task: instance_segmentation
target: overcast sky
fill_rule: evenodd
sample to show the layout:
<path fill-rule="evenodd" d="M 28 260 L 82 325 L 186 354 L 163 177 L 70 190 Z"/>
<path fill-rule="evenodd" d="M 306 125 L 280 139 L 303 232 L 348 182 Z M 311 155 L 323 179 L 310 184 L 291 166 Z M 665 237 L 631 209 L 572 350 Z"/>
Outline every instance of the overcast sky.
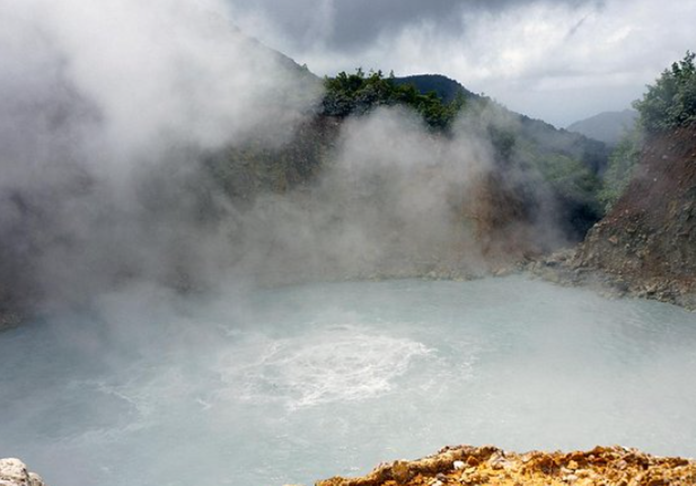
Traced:
<path fill-rule="evenodd" d="M 268 45 L 285 53 L 320 75 L 353 70 L 357 67 L 392 70 L 398 75 L 425 73 L 441 73 L 459 81 L 472 91 L 485 93 L 514 110 L 562 126 L 603 111 L 625 109 L 672 62 L 683 57 L 687 49 L 696 50 L 696 0 L 361 0 L 229 0 L 235 21 L 244 30 Z"/>

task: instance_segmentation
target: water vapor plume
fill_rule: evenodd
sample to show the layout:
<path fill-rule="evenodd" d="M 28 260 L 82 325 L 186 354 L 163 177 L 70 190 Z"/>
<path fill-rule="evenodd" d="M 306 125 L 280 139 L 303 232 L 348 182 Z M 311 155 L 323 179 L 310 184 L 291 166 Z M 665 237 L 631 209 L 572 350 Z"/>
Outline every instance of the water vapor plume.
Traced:
<path fill-rule="evenodd" d="M 320 113 L 321 82 L 304 68 L 238 31 L 222 0 L 140 2 L 121 0 L 102 6 L 71 0 L 57 5 L 46 0 L 31 0 L 17 5 L 1 4 L 0 51 L 8 61 L 0 75 L 0 85 L 6 94 L 0 114 L 0 136 L 3 177 L 0 186 L 1 269 L 7 277 L 0 288 L 0 308 L 42 305 L 48 307 L 88 303 L 101 293 L 141 282 L 187 290 L 211 288 L 225 280 L 279 282 L 350 278 L 433 276 L 453 278 L 477 275 L 557 244 L 562 238 L 555 229 L 554 204 L 543 183 L 520 163 L 513 135 L 518 123 L 491 104 L 469 107 L 448 133 L 430 130 L 417 114 L 401 107 L 380 107 L 359 117 L 335 118 Z"/>
<path fill-rule="evenodd" d="M 342 128 L 328 167 L 311 190 L 294 201 L 262 199 L 259 203 L 251 214 L 254 221 L 268 221 L 273 237 L 263 233 L 258 242 L 274 242 L 277 252 L 270 248 L 267 254 L 283 260 L 266 259 L 264 264 L 287 270 L 286 260 L 298 262 L 311 273 L 351 276 L 410 276 L 421 275 L 437 268 L 464 268 L 464 259 L 470 263 L 480 259 L 472 232 L 467 227 L 462 209 L 466 195 L 480 173 L 488 169 L 490 158 L 488 148 L 477 139 L 451 141 L 428 132 L 415 114 L 400 108 L 378 110 L 368 116 L 348 120 Z M 282 205 L 283 216 L 276 214 Z"/>
<path fill-rule="evenodd" d="M 519 131 L 518 121 L 495 108 L 474 108 L 455 121 L 449 134 L 429 130 L 417 114 L 402 107 L 381 107 L 367 114 L 346 119 L 335 136 L 321 171 L 311 185 L 279 194 L 261 194 L 249 209 L 240 213 L 240 265 L 250 274 L 259 274 L 274 281 L 293 281 L 342 278 L 411 277 L 465 278 L 508 266 L 523 257 L 557 247 L 567 241 L 558 226 L 558 208 L 551 190 L 538 173 L 518 161 L 514 141 L 506 141 L 506 134 Z"/>
<path fill-rule="evenodd" d="M 311 112 L 320 92 L 310 80 L 287 59 L 243 35 L 235 27 L 224 2 L 215 0 L 142 2 L 127 0 L 98 4 L 76 0 L 57 3 L 41 0 L 5 2 L 0 5 L 0 52 L 4 61 L 0 73 L 0 86 L 4 94 L 0 108 L 0 153 L 3 175 L 0 185 L 0 237 L 2 241 L 2 305 L 37 297 L 56 297 L 55 301 L 74 300 L 116 280 L 134 275 L 155 279 L 168 278 L 176 266 L 216 267 L 225 256 L 225 229 L 200 217 L 200 192 L 205 190 L 205 180 L 194 163 L 202 150 L 216 150 L 254 135 L 268 144 L 281 144 L 292 135 L 295 125 Z"/>

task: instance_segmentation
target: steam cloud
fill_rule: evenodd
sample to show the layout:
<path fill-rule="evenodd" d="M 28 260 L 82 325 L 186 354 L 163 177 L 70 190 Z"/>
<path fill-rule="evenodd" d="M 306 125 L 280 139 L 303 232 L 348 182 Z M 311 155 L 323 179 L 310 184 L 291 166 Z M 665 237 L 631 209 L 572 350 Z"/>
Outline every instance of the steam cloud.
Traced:
<path fill-rule="evenodd" d="M 21 280 L 6 279 L 5 286 L 48 295 L 58 301 L 69 300 L 134 272 L 158 279 L 170 273 L 176 261 L 193 259 L 201 272 L 223 254 L 224 236 L 219 228 L 198 229 L 195 198 L 190 190 L 199 176 L 193 162 L 200 151 L 218 149 L 262 130 L 267 143 L 282 143 L 315 100 L 317 93 L 300 86 L 300 77 L 291 75 L 279 56 L 241 35 L 226 16 L 224 2 L 214 0 L 141 2 L 126 0 L 99 5 L 81 1 L 55 2 L 32 0 L 0 5 L 2 69 L 0 84 L 4 94 L 0 111 L 0 140 L 3 174 L 0 186 L 3 208 L 0 217 L 3 275 Z"/>
<path fill-rule="evenodd" d="M 482 246 L 474 212 L 480 211 L 479 189 L 493 168 L 490 142 L 461 120 L 450 139 L 427 132 L 414 114 L 398 109 L 384 109 L 344 124 L 329 156 L 330 162 L 310 187 L 262 195 L 242 207 L 224 192 L 199 161 L 207 154 L 248 143 L 274 148 L 282 147 L 315 112 L 321 94 L 318 84 L 285 58 L 239 33 L 222 0 L 140 2 L 124 0 L 101 5 L 75 0 L 57 3 L 44 0 L 0 4 L 0 49 L 4 62 L 1 73 L 0 144 L 3 175 L 0 185 L 1 271 L 6 278 L 0 293 L 0 307 L 40 302 L 48 307 L 87 302 L 98 294 L 136 280 L 183 287 L 204 287 L 228 278 L 262 277 L 274 281 L 381 274 L 409 276 L 449 267 L 479 271 L 490 242 Z"/>

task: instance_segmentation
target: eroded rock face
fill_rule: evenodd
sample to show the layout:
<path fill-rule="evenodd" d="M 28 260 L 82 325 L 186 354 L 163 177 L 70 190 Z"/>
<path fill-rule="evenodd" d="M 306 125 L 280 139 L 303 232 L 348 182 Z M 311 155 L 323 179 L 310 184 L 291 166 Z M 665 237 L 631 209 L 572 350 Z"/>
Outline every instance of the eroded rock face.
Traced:
<path fill-rule="evenodd" d="M 579 250 L 573 263 L 575 267 L 600 270 L 625 283 L 630 294 L 666 301 L 696 309 L 696 124 L 654 137 L 644 149 L 636 176 L 610 213 L 591 230 Z"/>
<path fill-rule="evenodd" d="M 7 458 L 3 459 L 0 459 L 0 486 L 46 486 L 42 479 L 38 474 L 28 471 L 27 467 L 21 460 L 14 458 Z"/>
<path fill-rule="evenodd" d="M 622 447 L 597 447 L 589 451 L 547 453 L 535 451 L 519 454 L 488 446 L 479 448 L 468 446 L 443 448 L 438 454 L 416 461 L 400 461 L 380 466 L 363 478 L 345 478 L 337 477 L 317 482 L 315 486 L 436 486 L 459 485 L 535 486 L 696 486 L 696 462 L 689 459 L 657 457 Z"/>

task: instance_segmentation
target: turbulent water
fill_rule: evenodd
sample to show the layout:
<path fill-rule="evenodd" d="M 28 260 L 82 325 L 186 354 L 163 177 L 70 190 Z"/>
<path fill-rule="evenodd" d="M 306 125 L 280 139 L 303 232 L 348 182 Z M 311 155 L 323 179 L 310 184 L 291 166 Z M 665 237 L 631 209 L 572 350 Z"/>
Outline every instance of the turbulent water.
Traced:
<path fill-rule="evenodd" d="M 600 443 L 636 446 L 654 454 L 696 456 L 696 315 L 661 303 L 630 300 L 608 301 L 588 291 L 561 288 L 519 277 L 463 282 L 393 281 L 389 282 L 318 284 L 183 300 L 150 288 L 133 289 L 129 294 L 104 296 L 93 310 L 39 322 L 0 334 L 0 456 L 18 456 L 43 475 L 50 486 L 219 484 L 271 486 L 292 483 L 312 484 L 318 478 L 364 473 L 380 461 L 423 456 L 447 444 L 491 444 L 515 450 L 588 448 Z"/>

